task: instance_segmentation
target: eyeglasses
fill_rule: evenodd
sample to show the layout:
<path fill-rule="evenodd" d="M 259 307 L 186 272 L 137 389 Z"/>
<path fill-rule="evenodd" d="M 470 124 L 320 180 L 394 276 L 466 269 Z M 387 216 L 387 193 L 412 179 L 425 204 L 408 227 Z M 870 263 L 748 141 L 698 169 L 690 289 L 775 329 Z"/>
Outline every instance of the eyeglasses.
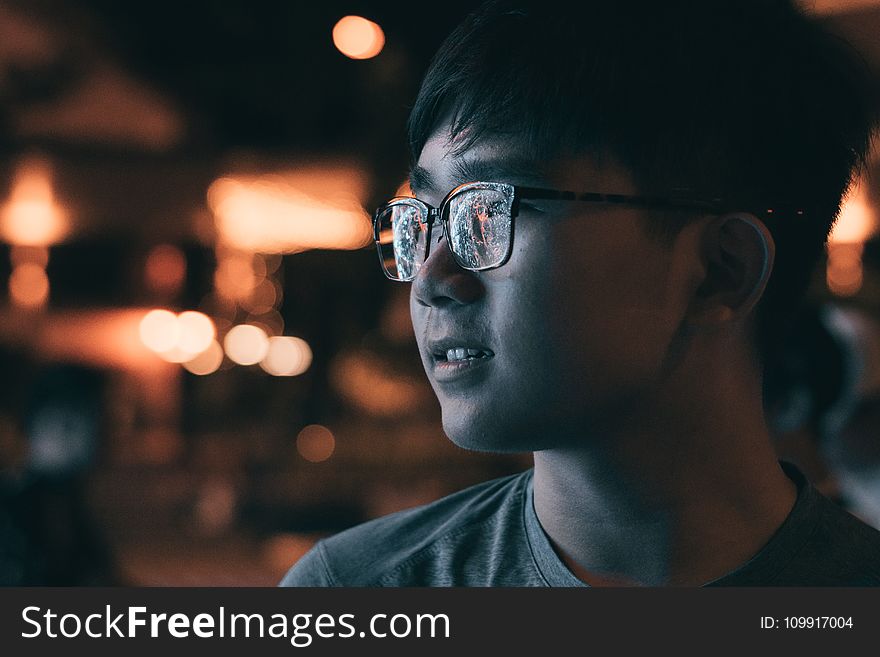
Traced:
<path fill-rule="evenodd" d="M 379 207 L 373 216 L 373 232 L 383 270 L 389 279 L 404 282 L 413 280 L 430 253 L 433 226 L 438 223 L 456 263 L 465 270 L 482 271 L 502 267 L 511 255 L 515 219 L 521 199 L 537 199 L 637 206 L 646 208 L 691 210 L 714 214 L 725 211 L 720 200 L 677 199 L 589 192 L 583 193 L 520 186 L 496 182 L 471 182 L 456 186 L 436 208 L 414 197 L 395 197 Z M 767 209 L 763 214 L 772 215 L 775 210 Z"/>

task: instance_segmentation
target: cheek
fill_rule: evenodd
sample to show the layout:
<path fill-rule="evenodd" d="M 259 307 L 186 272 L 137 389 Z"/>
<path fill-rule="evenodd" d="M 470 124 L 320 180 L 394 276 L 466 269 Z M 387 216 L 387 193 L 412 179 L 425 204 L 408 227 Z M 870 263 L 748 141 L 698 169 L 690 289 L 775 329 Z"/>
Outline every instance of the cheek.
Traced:
<path fill-rule="evenodd" d="M 660 246 L 646 240 L 639 228 L 621 220 L 612 231 L 607 224 L 587 233 L 573 234 L 570 230 L 557 233 L 555 259 L 547 289 L 552 296 L 548 305 L 552 316 L 550 329 L 572 366 L 580 372 L 600 373 L 609 379 L 634 380 L 651 375 L 660 363 L 677 324 L 670 294 L 668 253 Z"/>

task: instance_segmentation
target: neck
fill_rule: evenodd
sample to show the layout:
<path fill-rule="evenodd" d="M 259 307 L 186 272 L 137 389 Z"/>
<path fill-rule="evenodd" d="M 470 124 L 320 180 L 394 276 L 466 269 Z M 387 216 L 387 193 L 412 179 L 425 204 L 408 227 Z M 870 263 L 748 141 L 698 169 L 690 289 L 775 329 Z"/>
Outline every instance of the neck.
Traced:
<path fill-rule="evenodd" d="M 698 386 L 677 398 L 688 400 L 675 405 L 669 394 L 660 394 L 601 437 L 585 437 L 584 445 L 535 452 L 534 502 L 539 521 L 562 559 L 578 577 L 590 584 L 677 585 L 698 586 L 738 568 L 761 549 L 786 518 L 794 503 L 797 490 L 778 465 L 763 416 L 759 380 L 756 385 L 722 390 L 717 386 Z"/>

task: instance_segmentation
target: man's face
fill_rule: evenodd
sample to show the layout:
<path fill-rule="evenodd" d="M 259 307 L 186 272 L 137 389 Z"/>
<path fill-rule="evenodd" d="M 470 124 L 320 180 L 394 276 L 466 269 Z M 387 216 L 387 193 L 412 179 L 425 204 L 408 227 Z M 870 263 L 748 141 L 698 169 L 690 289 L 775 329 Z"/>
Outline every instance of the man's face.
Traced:
<path fill-rule="evenodd" d="M 411 316 L 426 373 L 441 404 L 444 430 L 458 446 L 488 451 L 532 451 L 577 444 L 603 433 L 601 427 L 624 415 L 662 383 L 668 369 L 672 345 L 686 304 L 679 282 L 685 271 L 676 265 L 675 250 L 646 236 L 635 209 L 577 202 L 524 201 L 515 218 L 512 255 L 501 268 L 475 273 L 457 267 L 444 241 L 435 243 L 411 287 Z M 560 164 L 540 179 L 526 179 L 520 166 L 510 167 L 516 149 L 502 140 L 483 141 L 457 156 L 444 126 L 428 141 L 421 154 L 413 181 L 415 194 L 435 207 L 454 186 L 479 179 L 583 192 L 634 193 L 632 185 L 618 170 L 599 169 L 584 158 Z M 447 349 L 479 349 L 478 357 L 462 362 L 446 360 Z"/>

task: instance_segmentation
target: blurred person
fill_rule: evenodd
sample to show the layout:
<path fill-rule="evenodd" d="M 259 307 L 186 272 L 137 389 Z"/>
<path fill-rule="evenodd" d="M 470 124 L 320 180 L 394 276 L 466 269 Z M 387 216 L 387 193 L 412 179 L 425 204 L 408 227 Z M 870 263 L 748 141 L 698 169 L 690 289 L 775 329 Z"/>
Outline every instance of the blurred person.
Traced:
<path fill-rule="evenodd" d="M 787 333 L 855 169 L 863 164 L 875 113 L 866 71 L 854 54 L 786 0 L 639 1 L 564 3 L 551 0 L 505 0 L 486 3 L 460 25 L 440 48 L 425 77 L 409 120 L 412 198 L 395 198 L 378 208 L 373 222 L 381 263 L 389 278 L 411 282 L 411 315 L 424 367 L 441 406 L 444 431 L 459 447 L 490 452 L 533 452 L 535 466 L 520 474 L 480 484 L 426 505 L 370 521 L 321 541 L 286 574 L 282 586 L 717 586 L 880 585 L 880 535 L 822 495 L 794 465 L 778 462 L 762 405 L 762 365 L 769 350 Z"/>
<path fill-rule="evenodd" d="M 839 489 L 851 512 L 868 524 L 880 530 L 880 438 L 880 393 L 859 400 L 851 415 L 832 445 L 832 457 Z"/>
<path fill-rule="evenodd" d="M 12 452 L 15 456 L 0 480 L 0 585 L 43 586 L 110 585 L 117 583 L 114 560 L 107 545 L 95 524 L 86 500 L 87 477 L 94 462 L 100 430 L 102 378 L 98 372 L 76 366 L 58 365 L 43 369 L 25 389 L 21 419 L 13 424 L 17 430 Z"/>
<path fill-rule="evenodd" d="M 835 308 L 829 319 L 833 331 L 847 345 L 853 372 L 853 390 L 844 415 L 839 418 L 839 427 L 828 436 L 823 452 L 826 456 L 845 506 L 855 515 L 874 527 L 880 528 L 880 319 L 859 306 Z"/>
<path fill-rule="evenodd" d="M 836 464 L 832 461 L 830 450 L 859 400 L 861 380 L 865 362 L 856 339 L 849 327 L 850 312 L 832 303 L 809 303 L 802 308 L 789 335 L 768 354 L 764 364 L 763 391 L 768 423 L 778 457 L 796 465 L 807 478 L 822 494 L 852 512 L 852 503 L 841 488 Z"/>

